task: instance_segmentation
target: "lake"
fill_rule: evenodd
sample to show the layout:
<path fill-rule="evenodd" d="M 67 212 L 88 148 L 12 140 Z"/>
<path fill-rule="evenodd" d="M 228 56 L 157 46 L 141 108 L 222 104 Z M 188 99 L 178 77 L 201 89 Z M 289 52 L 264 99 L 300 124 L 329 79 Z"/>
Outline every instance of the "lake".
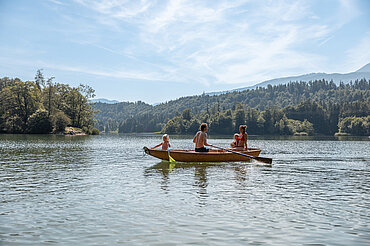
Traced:
<path fill-rule="evenodd" d="M 110 135 L 88 136 L 22 135 L 0 135 L 0 245 L 182 245 L 186 244 L 201 245 L 370 245 L 370 138 L 310 138 L 250 137 L 249 147 L 263 148 L 261 156 L 273 158 L 273 165 L 267 165 L 253 161 L 244 163 L 213 163 L 193 164 L 177 163 L 174 167 L 143 153 L 142 146 L 153 146 L 161 142 L 161 135 Z M 192 136 L 170 137 L 174 148 L 193 149 Z M 209 143 L 227 148 L 232 139 L 209 136 Z"/>

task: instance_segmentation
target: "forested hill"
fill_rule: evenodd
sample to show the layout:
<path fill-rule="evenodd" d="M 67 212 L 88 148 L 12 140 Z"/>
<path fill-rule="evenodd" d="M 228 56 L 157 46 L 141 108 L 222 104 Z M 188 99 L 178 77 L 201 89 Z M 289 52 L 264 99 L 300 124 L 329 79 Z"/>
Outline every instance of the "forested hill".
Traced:
<path fill-rule="evenodd" d="M 193 115 L 199 115 L 207 111 L 209 115 L 229 109 L 234 110 L 239 103 L 245 108 L 251 108 L 262 110 L 274 107 L 282 109 L 288 106 L 298 106 L 301 102 L 310 101 L 318 102 L 323 105 L 332 105 L 337 104 L 344 105 L 345 103 L 358 102 L 365 103 L 366 107 L 358 110 L 368 110 L 370 102 L 370 80 L 362 79 L 347 84 L 341 83 L 337 86 L 333 81 L 318 80 L 307 82 L 293 82 L 283 85 L 268 86 L 264 88 L 258 88 L 250 90 L 232 92 L 220 95 L 210 96 L 206 94 L 181 98 L 154 106 L 141 102 L 132 103 L 124 102 L 116 104 L 112 104 L 96 103 L 95 108 L 101 111 L 96 116 L 97 121 L 96 126 L 102 130 L 105 128 L 109 130 L 116 130 L 118 127 L 120 132 L 147 132 L 160 131 L 170 119 L 181 114 L 185 109 L 190 108 Z M 369 115 L 369 111 L 360 113 L 353 113 L 353 116 L 362 115 Z"/>

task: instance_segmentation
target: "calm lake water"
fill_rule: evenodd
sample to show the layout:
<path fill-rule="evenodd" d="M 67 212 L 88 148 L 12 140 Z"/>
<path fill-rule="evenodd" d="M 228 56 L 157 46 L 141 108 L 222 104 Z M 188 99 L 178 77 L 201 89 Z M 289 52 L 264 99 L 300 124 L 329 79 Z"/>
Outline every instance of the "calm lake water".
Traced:
<path fill-rule="evenodd" d="M 368 138 L 347 138 L 342 141 L 332 138 L 291 138 L 287 139 L 250 137 L 249 146 L 263 148 L 262 156 L 274 158 L 273 166 L 254 162 L 246 163 L 214 163 L 192 164 L 177 163 L 174 168 L 170 168 L 168 163 L 143 154 L 142 147 L 160 144 L 161 136 L 110 135 L 92 136 L 0 135 L 0 245 L 181 245 L 185 244 L 206 245 L 370 245 L 370 142 Z M 190 137 L 171 137 L 172 147 L 189 149 L 193 147 Z M 209 143 L 226 147 L 232 140 L 210 136 Z"/>

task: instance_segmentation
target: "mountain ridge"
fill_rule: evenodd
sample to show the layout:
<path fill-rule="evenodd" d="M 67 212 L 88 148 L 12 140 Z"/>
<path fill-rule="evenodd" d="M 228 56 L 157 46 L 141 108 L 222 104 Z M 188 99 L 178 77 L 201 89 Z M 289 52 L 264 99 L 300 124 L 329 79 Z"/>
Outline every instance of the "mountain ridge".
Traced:
<path fill-rule="evenodd" d="M 256 84 L 252 86 L 238 88 L 230 90 L 223 91 L 217 92 L 210 92 L 205 94 L 212 96 L 237 91 L 241 91 L 250 89 L 254 89 L 258 87 L 265 87 L 270 84 L 273 85 L 286 84 L 290 82 L 301 81 L 307 82 L 317 80 L 321 80 L 323 79 L 329 81 L 333 80 L 334 83 L 338 84 L 341 82 L 346 83 L 350 83 L 348 82 L 367 78 L 365 79 L 370 79 L 370 62 L 359 69 L 353 72 L 347 73 L 341 74 L 343 73 L 311 73 L 302 75 L 283 77 L 264 81 Z"/>
<path fill-rule="evenodd" d="M 104 98 L 98 98 L 96 99 L 91 99 L 91 102 L 96 103 L 100 103 L 113 104 L 120 103 L 119 101 L 115 100 L 111 100 Z"/>
<path fill-rule="evenodd" d="M 302 75 L 283 77 L 264 81 L 251 86 L 222 91 L 203 93 L 206 95 L 212 96 L 219 95 L 236 91 L 241 91 L 254 89 L 258 87 L 265 87 L 270 84 L 273 85 L 286 84 L 290 82 L 302 81 L 306 82 L 318 80 L 322 80 L 331 81 L 331 80 L 338 85 L 340 82 L 347 83 L 351 81 L 359 80 L 364 79 L 370 79 L 370 62 L 359 69 L 353 72 L 347 73 L 329 73 L 331 74 L 321 72 L 317 73 L 310 73 Z M 120 103 L 120 101 L 115 100 L 111 100 L 103 98 L 97 99 L 92 99 L 91 102 L 98 102 L 102 103 L 113 104 Z M 152 106 L 156 106 L 164 102 L 160 102 L 151 104 Z M 176 100 L 179 98 L 170 100 L 171 101 Z M 196 94 L 192 96 L 197 96 Z"/>

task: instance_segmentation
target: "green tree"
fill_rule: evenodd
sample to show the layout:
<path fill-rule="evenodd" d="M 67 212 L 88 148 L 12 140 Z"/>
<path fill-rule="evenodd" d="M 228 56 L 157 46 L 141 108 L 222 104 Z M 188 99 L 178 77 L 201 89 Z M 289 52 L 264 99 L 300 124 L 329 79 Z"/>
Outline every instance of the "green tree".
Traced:
<path fill-rule="evenodd" d="M 42 109 L 39 109 L 29 117 L 28 122 L 28 128 L 30 133 L 39 134 L 43 134 L 50 133 L 53 129 L 53 125 L 47 111 Z"/>
<path fill-rule="evenodd" d="M 49 78 L 46 83 L 41 70 L 38 70 L 35 78 L 36 82 L 29 81 L 23 82 L 18 79 L 10 79 L 6 77 L 0 80 L 0 132 L 19 133 L 26 133 L 31 129 L 35 129 L 34 124 L 37 120 L 36 118 L 42 115 L 41 111 L 45 111 L 49 118 L 56 119 L 61 111 L 71 119 L 71 125 L 78 127 L 85 127 L 90 130 L 93 126 L 93 119 L 95 111 L 93 110 L 89 101 L 94 95 L 94 91 L 90 86 L 81 85 L 77 88 L 73 88 L 65 84 L 58 84 L 53 82 L 54 77 Z M 39 114 L 33 115 L 37 110 L 40 110 Z M 55 120 L 52 121 L 55 125 Z M 28 120 L 34 120 L 31 122 Z"/>
<path fill-rule="evenodd" d="M 239 126 L 245 124 L 245 115 L 244 106 L 240 103 L 236 105 L 235 112 L 234 120 L 235 124 L 234 131 L 237 132 L 239 131 Z"/>
<path fill-rule="evenodd" d="M 191 110 L 192 109 L 189 108 L 185 109 L 182 113 L 182 118 L 185 120 L 190 121 L 192 117 Z"/>
<path fill-rule="evenodd" d="M 55 131 L 58 132 L 64 132 L 66 127 L 71 124 L 71 120 L 70 119 L 64 112 L 60 111 L 54 115 L 54 119 Z"/>
<path fill-rule="evenodd" d="M 5 119 L 16 116 L 14 119 L 20 124 L 20 128 L 23 129 L 22 132 L 26 130 L 27 121 L 30 115 L 32 115 L 37 109 L 42 108 L 42 104 L 40 100 L 41 99 L 41 95 L 40 91 L 35 83 L 30 81 L 22 82 L 14 82 L 14 86 L 6 87 L 0 92 L 2 102 L 1 109 L 2 113 L 1 117 Z M 7 123 L 7 129 L 9 129 L 9 125 Z M 21 122 L 19 122 L 18 117 L 20 118 Z M 14 120 L 10 121 L 15 122 Z"/>
<path fill-rule="evenodd" d="M 93 116 L 94 112 L 92 108 L 89 103 L 89 99 L 94 97 L 94 90 L 90 87 L 86 85 L 81 85 L 77 88 L 73 88 L 67 93 L 66 102 L 66 108 L 65 112 L 71 120 L 73 126 L 80 127 L 93 125 Z"/>
<path fill-rule="evenodd" d="M 288 118 L 303 121 L 306 119 L 313 124 L 315 129 L 317 133 L 320 133 L 325 134 L 330 127 L 329 126 L 328 121 L 328 117 L 326 113 L 326 111 L 319 103 L 309 100 L 299 104 L 297 107 L 291 107 L 291 106 L 284 109 L 285 114 Z"/>
<path fill-rule="evenodd" d="M 42 87 L 45 87 L 45 80 L 44 76 L 42 72 L 42 69 L 38 69 L 35 76 L 35 82 L 37 86 L 39 89 L 40 91 Z"/>
<path fill-rule="evenodd" d="M 55 98 L 57 97 L 56 93 L 56 89 L 55 86 L 53 82 L 54 77 L 52 77 L 48 79 L 46 83 L 46 87 L 44 89 L 44 105 L 48 112 L 48 114 L 49 118 L 51 114 L 54 114 L 55 110 Z"/>
<path fill-rule="evenodd" d="M 287 125 L 290 132 L 290 134 L 294 134 L 301 135 L 303 134 L 312 135 L 314 132 L 313 124 L 306 120 L 302 121 L 304 122 L 297 120 L 287 119 Z"/>
<path fill-rule="evenodd" d="M 232 117 L 231 115 L 227 115 L 223 113 L 218 113 L 213 119 L 210 125 L 210 132 L 218 134 L 225 134 L 230 133 L 234 130 L 233 125 Z"/>
<path fill-rule="evenodd" d="M 8 117 L 7 117 L 5 121 L 3 126 L 4 130 L 5 131 L 9 133 L 22 133 L 25 131 L 24 128 L 24 123 L 22 119 L 22 118 L 17 115 L 12 115 Z"/>
<path fill-rule="evenodd" d="M 369 136 L 370 134 L 370 116 L 366 116 L 368 117 L 347 117 L 340 120 L 338 124 L 339 130 L 339 132 L 343 133 L 347 133 L 352 135 L 365 136 Z"/>

